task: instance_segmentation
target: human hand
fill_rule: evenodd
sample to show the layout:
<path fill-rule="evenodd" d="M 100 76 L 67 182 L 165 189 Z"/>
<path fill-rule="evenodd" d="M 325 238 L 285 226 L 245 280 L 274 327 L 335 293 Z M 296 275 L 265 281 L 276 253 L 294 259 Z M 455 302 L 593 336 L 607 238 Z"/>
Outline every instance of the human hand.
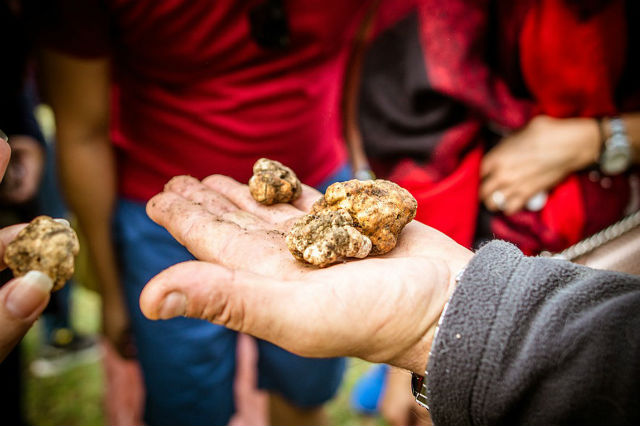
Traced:
<path fill-rule="evenodd" d="M 395 368 L 390 368 L 387 372 L 384 391 L 382 398 L 380 411 L 383 418 L 392 426 L 404 426 L 408 425 L 423 426 L 431 426 L 432 424 L 429 412 L 421 408 L 416 402 L 414 397 L 410 391 L 411 387 L 411 374 L 407 371 Z"/>
<path fill-rule="evenodd" d="M 0 197 L 5 201 L 12 204 L 18 204 L 23 203 L 31 199 L 36 195 L 44 169 L 44 154 L 43 150 L 37 141 L 30 136 L 20 135 L 10 137 L 10 143 L 12 154 L 11 160 L 8 165 L 2 184 L 0 186 Z"/>
<path fill-rule="evenodd" d="M 594 119 L 584 118 L 557 119 L 546 116 L 536 116 L 522 129 L 506 137 L 494 148 L 484 156 L 481 166 L 480 198 L 490 211 L 502 210 L 507 215 L 520 211 L 535 194 L 551 189 L 572 172 L 583 169 L 597 160 L 600 149 L 600 137 L 597 123 Z M 500 207 L 492 195 L 497 191 L 503 195 L 504 202 Z"/>
<path fill-rule="evenodd" d="M 5 172 L 9 162 L 11 154 L 11 150 L 9 145 L 7 141 L 8 140 L 5 134 L 0 130 L 0 181 L 2 181 Z"/>
<path fill-rule="evenodd" d="M 7 355 L 26 333 L 47 305 L 54 282 L 46 275 L 38 271 L 32 271 L 21 277 L 16 278 L 5 284 L 0 290 L 0 361 L 4 360 Z M 0 270 L 6 269 L 3 259 L 6 246 L 15 238 L 18 233 L 27 224 L 20 224 L 0 229 Z M 0 131 L 0 181 L 10 160 L 11 151 L 5 135 Z"/>
<path fill-rule="evenodd" d="M 4 360 L 7 355 L 26 333 L 33 324 L 49 302 L 53 281 L 46 275 L 39 271 L 30 271 L 25 275 L 7 282 L 0 290 L 0 361 Z M 0 229 L 0 271 L 6 267 L 2 259 L 6 246 L 15 238 L 17 234 L 27 224 L 21 224 Z"/>
<path fill-rule="evenodd" d="M 347 262 L 320 269 L 296 261 L 285 246 L 285 233 L 295 219 L 306 212 L 321 193 L 305 186 L 301 197 L 293 205 L 281 204 L 267 207 L 253 201 L 246 186 L 223 176 L 212 176 L 200 182 L 193 178 L 181 176 L 168 183 L 164 192 L 151 199 L 147 205 L 147 212 L 152 219 L 167 229 L 200 260 L 178 264 L 160 273 L 147 284 L 140 297 L 140 305 L 144 314 L 152 320 L 182 315 L 204 319 L 272 342 L 299 355 L 316 357 L 355 356 L 374 362 L 384 362 L 423 374 L 436 323 L 453 289 L 455 273 L 469 262 L 472 253 L 436 230 L 414 221 L 405 227 L 394 250 L 382 256 Z"/>

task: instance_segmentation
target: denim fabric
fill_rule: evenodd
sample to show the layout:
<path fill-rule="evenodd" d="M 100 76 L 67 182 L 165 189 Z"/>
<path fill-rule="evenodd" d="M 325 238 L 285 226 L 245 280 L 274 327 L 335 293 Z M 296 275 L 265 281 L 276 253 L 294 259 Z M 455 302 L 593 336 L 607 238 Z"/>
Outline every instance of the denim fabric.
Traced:
<path fill-rule="evenodd" d="M 232 386 L 235 368 L 236 333 L 205 321 L 185 318 L 179 318 L 163 321 L 150 321 L 143 316 L 139 307 L 139 296 L 145 284 L 155 275 L 173 264 L 193 259 L 192 255 L 163 228 L 157 225 L 147 217 L 144 203 L 120 199 L 117 206 L 114 222 L 114 231 L 122 282 L 138 350 L 138 355 L 145 379 L 147 395 L 144 420 L 149 425 L 225 425 L 234 411 Z M 345 367 L 345 359 L 307 359 L 292 354 L 267 342 L 259 341 L 259 386 L 279 393 L 293 403 L 303 407 L 321 405 L 334 395 L 340 383 Z M 347 165 L 338 170 L 332 177 L 317 187 L 321 190 L 336 180 L 347 180 L 352 176 Z"/>

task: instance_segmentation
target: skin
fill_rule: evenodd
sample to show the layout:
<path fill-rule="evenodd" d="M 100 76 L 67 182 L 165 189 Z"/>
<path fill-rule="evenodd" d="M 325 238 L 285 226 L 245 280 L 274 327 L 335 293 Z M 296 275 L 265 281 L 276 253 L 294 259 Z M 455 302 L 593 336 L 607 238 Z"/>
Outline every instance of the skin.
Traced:
<path fill-rule="evenodd" d="M 20 287 L 28 285 L 26 277 L 20 277 L 9 281 L 0 288 L 0 361 L 2 361 L 26 333 L 33 324 L 49 302 L 50 292 L 40 286 L 27 293 L 14 291 Z M 27 224 L 19 224 L 0 229 L 0 271 L 6 268 L 3 259 L 5 248 Z M 0 138 L 0 178 L 1 180 L 9 162 L 10 154 L 9 146 L 4 138 Z M 21 303 L 22 308 L 19 312 L 11 308 Z M 49 278 L 49 291 L 53 284 Z M 45 281 L 46 277 L 39 277 Z"/>
<path fill-rule="evenodd" d="M 2 186 L 0 186 L 0 196 L 3 201 L 12 204 L 18 204 L 23 203 L 33 198 L 36 194 L 42 175 L 44 168 L 44 154 L 43 150 L 38 142 L 30 136 L 22 135 L 15 135 L 10 138 L 12 157 L 5 175 Z"/>
<path fill-rule="evenodd" d="M 57 139 L 57 156 L 61 186 L 64 190 L 69 207 L 78 219 L 79 228 L 87 238 L 87 246 L 98 281 L 102 298 L 102 323 L 104 335 L 122 356 L 131 356 L 129 328 L 130 324 L 122 293 L 111 230 L 112 213 L 115 207 L 116 195 L 116 168 L 114 151 L 108 133 L 110 94 L 110 63 L 109 58 L 81 59 L 45 49 L 41 55 L 42 76 L 46 99 L 55 111 Z"/>
<path fill-rule="evenodd" d="M 164 227 L 199 260 L 178 264 L 160 273 L 147 284 L 140 297 L 141 310 L 149 319 L 163 319 L 181 315 L 205 320 L 270 341 L 296 354 L 314 357 L 353 356 L 374 362 L 383 362 L 423 374 L 436 325 L 445 303 L 453 292 L 455 274 L 470 261 L 472 253 L 436 230 L 414 221 L 405 228 L 395 249 L 382 256 L 347 262 L 320 269 L 296 261 L 286 248 L 285 233 L 294 220 L 306 212 L 321 194 L 305 185 L 301 197 L 292 205 L 261 206 L 252 199 L 247 187 L 227 177 L 214 174 L 201 182 L 191 177 L 181 176 L 170 181 L 163 192 L 150 199 L 146 211 L 153 220 Z"/>
<path fill-rule="evenodd" d="M 44 50 L 41 55 L 42 75 L 46 99 L 55 112 L 57 135 L 57 150 L 60 179 L 70 209 L 76 216 L 79 226 L 86 237 L 88 251 L 99 282 L 102 299 L 102 322 L 104 335 L 123 357 L 133 356 L 130 329 L 130 321 L 123 297 L 111 229 L 112 218 L 117 196 L 116 185 L 116 161 L 113 146 L 109 138 L 109 116 L 111 73 L 111 64 L 109 58 L 84 59 L 66 55 L 52 50 Z M 316 409 L 310 409 L 305 423 L 314 424 L 319 423 Z M 234 218 L 249 223 L 253 220 L 252 214 Z M 301 417 L 297 416 L 292 425 Z"/>
<path fill-rule="evenodd" d="M 506 199 L 504 213 L 508 215 L 521 211 L 529 199 L 539 191 L 549 191 L 570 174 L 583 169 L 597 162 L 602 148 L 602 142 L 596 119 L 590 118 L 578 118 L 558 119 L 546 116 L 536 116 L 524 128 L 506 137 L 484 157 L 481 166 L 481 175 L 480 198 L 490 211 L 497 211 L 498 207 L 490 196 L 497 190 L 502 192 Z M 627 132 L 634 154 L 634 163 L 640 162 L 640 113 L 630 113 L 622 116 L 627 128 Z M 603 126 L 607 128 L 606 118 Z"/>

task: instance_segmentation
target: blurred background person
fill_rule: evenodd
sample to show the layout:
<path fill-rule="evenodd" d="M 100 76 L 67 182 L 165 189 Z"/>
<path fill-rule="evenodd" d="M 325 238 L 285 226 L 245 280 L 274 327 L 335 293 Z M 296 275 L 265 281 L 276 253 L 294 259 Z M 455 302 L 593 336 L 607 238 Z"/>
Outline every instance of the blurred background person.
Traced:
<path fill-rule="evenodd" d="M 41 213 L 60 218 L 66 215 L 54 175 L 53 165 L 52 140 L 46 141 L 34 114 L 37 101 L 37 96 L 33 73 L 32 40 L 23 3 L 17 0 L 2 0 L 0 4 L 0 15 L 5 33 L 11 35 L 0 39 L 5 62 L 0 73 L 0 90 L 2 97 L 0 104 L 0 127 L 7 133 L 12 153 L 4 177 L 0 183 L 0 227 L 29 222 Z M 57 374 L 81 363 L 96 360 L 99 355 L 94 339 L 78 334 L 70 324 L 71 287 L 68 282 L 64 289 L 53 294 L 44 312 L 42 339 L 37 349 L 39 359 L 30 367 L 37 375 L 50 375 Z M 18 344 L 0 366 L 1 388 L 3 419 L 12 424 L 24 424 L 23 403 L 24 386 L 21 349 Z M 0 273 L 3 284 L 12 278 L 11 270 L 5 269 Z"/>
<path fill-rule="evenodd" d="M 148 280 L 164 268 L 193 257 L 163 229 L 151 222 L 145 212 L 145 202 L 174 175 L 188 174 L 201 178 L 212 173 L 223 173 L 245 182 L 251 177 L 253 163 L 262 156 L 278 160 L 294 169 L 301 180 L 322 190 L 332 182 L 352 177 L 342 131 L 340 100 L 345 67 L 356 24 L 361 18 L 367 4 L 357 1 L 307 2 L 263 1 L 180 1 L 152 2 L 59 0 L 39 3 L 37 12 L 43 17 L 43 73 L 47 96 L 56 116 L 60 171 L 69 204 L 86 236 L 102 289 L 104 333 L 123 354 L 131 357 L 128 333 L 132 329 L 146 385 L 145 423 L 151 424 L 225 424 L 233 413 L 232 382 L 235 369 L 236 333 L 188 318 L 155 323 L 143 318 L 138 306 L 139 293 Z M 321 407 L 338 389 L 344 368 L 344 359 L 303 359 L 260 340 L 258 364 L 260 387 L 271 391 L 270 413 L 274 424 L 319 424 L 325 421 Z"/>
<path fill-rule="evenodd" d="M 365 149 L 357 168 L 367 170 L 370 162 L 377 175 L 394 181 L 410 190 L 420 202 L 416 219 L 439 229 L 469 248 L 496 237 L 516 243 L 525 253 L 558 252 L 639 209 L 640 189 L 637 167 L 640 133 L 640 62 L 636 54 L 640 33 L 634 24 L 640 17 L 638 2 L 620 0 L 610 1 L 534 0 L 519 2 L 493 1 L 417 1 L 413 11 L 390 22 L 382 3 L 377 26 L 387 29 L 370 43 L 361 60 L 361 70 L 349 113 L 350 145 Z M 353 402 L 366 406 L 379 399 L 385 374 L 373 372 L 366 379 L 371 385 L 359 385 Z"/>

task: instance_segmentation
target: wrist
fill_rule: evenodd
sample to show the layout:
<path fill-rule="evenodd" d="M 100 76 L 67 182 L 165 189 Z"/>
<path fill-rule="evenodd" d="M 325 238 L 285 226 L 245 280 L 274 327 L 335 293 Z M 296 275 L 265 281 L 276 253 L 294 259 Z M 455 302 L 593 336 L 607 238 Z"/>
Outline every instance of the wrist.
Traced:
<path fill-rule="evenodd" d="M 600 119 L 592 118 L 583 118 L 585 119 L 580 119 L 582 123 L 585 143 L 584 149 L 579 150 L 576 159 L 578 160 L 576 166 L 573 171 L 578 171 L 593 165 L 598 164 L 605 137 L 603 136 L 602 123 Z"/>

